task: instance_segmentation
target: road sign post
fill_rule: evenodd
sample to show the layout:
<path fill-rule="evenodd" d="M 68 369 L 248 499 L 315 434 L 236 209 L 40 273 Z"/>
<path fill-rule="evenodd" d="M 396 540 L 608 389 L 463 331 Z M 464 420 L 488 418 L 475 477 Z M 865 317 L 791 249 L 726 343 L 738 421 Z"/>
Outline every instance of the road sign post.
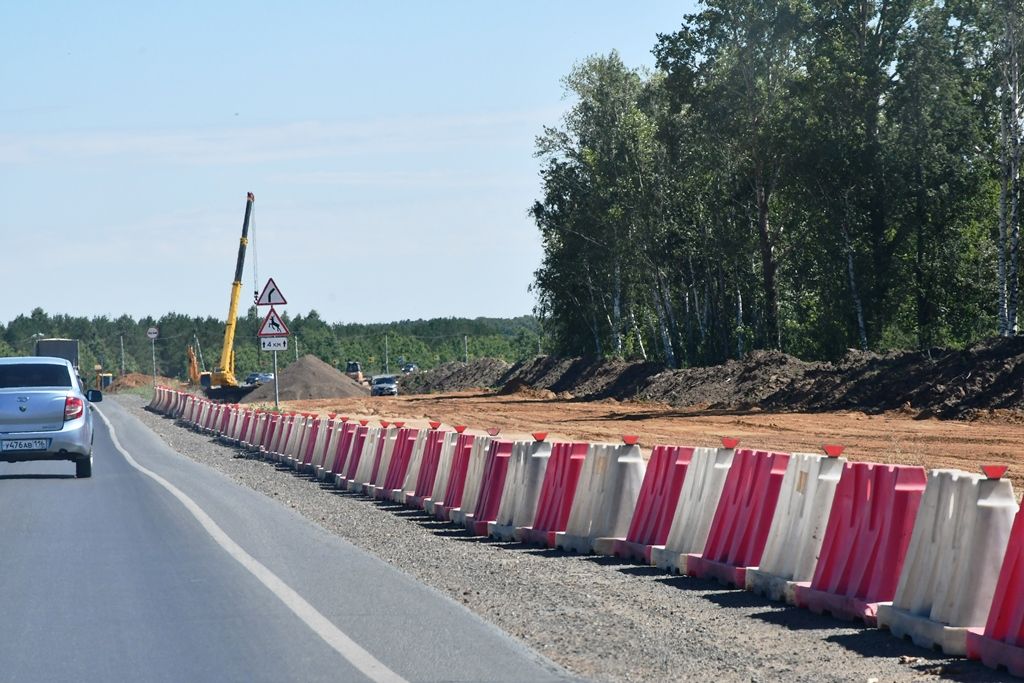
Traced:
<path fill-rule="evenodd" d="M 157 384 L 157 373 L 155 355 L 155 341 L 159 335 L 159 331 L 157 327 L 150 327 L 147 331 L 147 337 L 151 340 L 152 352 L 153 382 L 154 390 Z"/>
<path fill-rule="evenodd" d="M 285 305 L 287 301 L 272 278 L 268 278 L 267 282 L 255 302 L 257 306 L 270 306 L 270 310 L 265 318 L 258 331 L 262 350 L 269 350 L 273 352 L 275 409 L 279 411 L 279 393 L 277 352 L 287 350 L 289 330 L 287 326 L 274 309 L 274 305 Z"/>

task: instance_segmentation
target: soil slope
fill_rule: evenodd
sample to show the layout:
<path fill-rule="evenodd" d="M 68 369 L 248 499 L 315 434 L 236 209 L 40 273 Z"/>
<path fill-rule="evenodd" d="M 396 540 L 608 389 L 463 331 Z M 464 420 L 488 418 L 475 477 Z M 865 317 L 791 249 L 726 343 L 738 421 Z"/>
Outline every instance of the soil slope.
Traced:
<path fill-rule="evenodd" d="M 516 364 L 498 378 L 482 375 L 475 385 L 473 372 L 458 376 L 445 366 L 416 375 L 416 382 L 403 384 L 407 393 L 453 391 L 474 387 L 506 387 L 506 394 L 526 390 L 547 391 L 584 400 L 614 399 L 660 402 L 676 407 L 695 407 L 722 410 L 767 410 L 777 412 L 815 412 L 857 410 L 872 414 L 898 409 L 913 416 L 972 420 L 997 415 L 1002 419 L 1016 419 L 1024 408 L 1024 338 L 996 339 L 983 341 L 962 350 L 938 349 L 880 354 L 851 351 L 836 363 L 806 362 L 777 351 L 755 351 L 742 360 L 728 362 L 720 366 L 667 370 L 658 364 L 576 358 L 563 359 L 541 356 Z"/>

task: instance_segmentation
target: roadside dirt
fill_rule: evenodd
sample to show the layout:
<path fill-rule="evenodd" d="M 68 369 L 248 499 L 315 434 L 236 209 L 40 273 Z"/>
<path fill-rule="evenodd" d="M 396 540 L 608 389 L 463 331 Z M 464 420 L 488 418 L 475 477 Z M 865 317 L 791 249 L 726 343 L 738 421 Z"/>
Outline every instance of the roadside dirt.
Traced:
<path fill-rule="evenodd" d="M 983 464 L 1006 463 L 1018 495 L 1024 491 L 1024 425 L 1011 414 L 993 412 L 987 419 L 971 422 L 920 418 L 915 411 L 868 414 L 859 410 L 810 413 L 770 413 L 759 410 L 679 409 L 663 404 L 611 400 L 583 401 L 533 397 L 523 392 L 504 396 L 492 392 L 466 391 L 433 395 L 317 400 L 288 402 L 282 409 L 338 413 L 356 418 L 411 420 L 410 426 L 426 427 L 429 419 L 438 419 L 447 425 L 464 424 L 478 431 L 497 426 L 504 438 L 529 438 L 532 432 L 547 431 L 549 440 L 566 439 L 617 443 L 623 434 L 639 434 L 642 447 L 664 444 L 716 446 L 724 436 L 740 438 L 743 446 L 787 452 L 821 452 L 822 444 L 843 444 L 850 460 L 959 469 L 978 473 Z"/>

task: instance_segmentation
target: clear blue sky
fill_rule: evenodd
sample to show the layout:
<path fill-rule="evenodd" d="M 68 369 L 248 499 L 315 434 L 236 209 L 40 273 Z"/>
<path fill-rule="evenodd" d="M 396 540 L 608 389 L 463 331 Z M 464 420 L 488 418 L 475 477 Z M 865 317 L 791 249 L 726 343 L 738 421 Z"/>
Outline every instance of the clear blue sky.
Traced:
<path fill-rule="evenodd" d="M 57 3 L 5 3 L 0 14 L 0 237 L 3 248 L 0 324 L 39 305 L 50 313 L 93 316 L 184 314 L 225 317 L 247 190 L 256 193 L 255 245 L 260 283 L 274 276 L 293 315 L 316 309 L 327 322 L 375 322 L 443 316 L 512 316 L 530 313 L 535 300 L 526 290 L 541 259 L 539 235 L 526 212 L 540 191 L 532 142 L 543 126 L 556 124 L 568 106 L 560 80 L 580 59 L 616 48 L 629 66 L 651 65 L 656 33 L 674 31 L 695 3 L 655 0 L 633 3 L 600 0 L 488 2 L 297 2 Z M 253 295 L 253 250 L 249 250 L 243 297 Z"/>

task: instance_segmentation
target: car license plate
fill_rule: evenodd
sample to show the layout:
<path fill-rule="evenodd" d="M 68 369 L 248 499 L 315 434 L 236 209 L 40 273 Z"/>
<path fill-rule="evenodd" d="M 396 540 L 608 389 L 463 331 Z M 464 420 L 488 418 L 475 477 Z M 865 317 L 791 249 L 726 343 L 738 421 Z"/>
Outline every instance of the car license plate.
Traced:
<path fill-rule="evenodd" d="M 40 451 L 45 450 L 49 447 L 50 439 L 14 439 L 0 441 L 0 448 L 3 452 L 20 451 Z"/>

